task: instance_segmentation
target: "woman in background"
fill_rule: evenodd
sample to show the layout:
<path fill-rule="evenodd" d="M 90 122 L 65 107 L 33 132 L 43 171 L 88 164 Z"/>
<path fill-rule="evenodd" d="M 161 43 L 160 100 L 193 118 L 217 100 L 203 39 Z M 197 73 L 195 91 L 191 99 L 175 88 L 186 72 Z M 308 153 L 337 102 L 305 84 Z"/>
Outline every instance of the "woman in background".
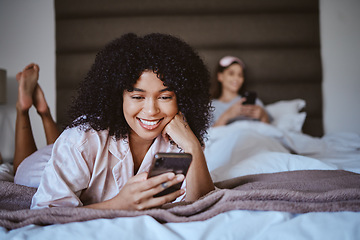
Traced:
<path fill-rule="evenodd" d="M 221 58 L 216 69 L 216 76 L 217 80 L 213 88 L 212 97 L 213 98 L 212 105 L 214 107 L 212 127 L 225 125 L 236 120 L 257 120 L 266 123 L 270 123 L 270 118 L 266 111 L 265 111 L 263 103 L 257 97 L 254 104 L 243 104 L 247 99 L 239 93 L 244 89 L 245 80 L 244 76 L 245 64 L 239 58 L 232 56 L 226 56 Z"/>

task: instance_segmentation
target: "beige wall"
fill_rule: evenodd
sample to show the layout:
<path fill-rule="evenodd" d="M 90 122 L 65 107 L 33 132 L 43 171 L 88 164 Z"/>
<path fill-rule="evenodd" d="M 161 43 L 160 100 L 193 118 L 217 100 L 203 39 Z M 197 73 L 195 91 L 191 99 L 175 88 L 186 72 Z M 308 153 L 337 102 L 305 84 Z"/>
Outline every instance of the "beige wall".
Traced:
<path fill-rule="evenodd" d="M 0 150 L 4 159 L 9 160 L 13 157 L 16 112 L 15 107 L 17 95 L 17 83 L 15 77 L 16 73 L 26 65 L 31 62 L 37 62 L 40 66 L 40 83 L 47 95 L 47 100 L 54 115 L 55 111 L 55 49 L 54 18 L 53 1 L 45 0 L 33 0 L 29 1 L 17 0 L 0 0 L 0 68 L 7 69 L 7 104 L 0 106 Z M 44 134 L 41 122 L 34 109 L 31 109 L 31 116 L 35 138 L 39 146 L 45 146 Z"/>
<path fill-rule="evenodd" d="M 325 133 L 332 133 L 342 131 L 355 132 L 360 134 L 360 43 L 360 1 L 356 0 L 320 0 L 320 14 L 321 36 L 322 55 L 323 67 L 323 86 L 324 108 L 324 123 Z"/>

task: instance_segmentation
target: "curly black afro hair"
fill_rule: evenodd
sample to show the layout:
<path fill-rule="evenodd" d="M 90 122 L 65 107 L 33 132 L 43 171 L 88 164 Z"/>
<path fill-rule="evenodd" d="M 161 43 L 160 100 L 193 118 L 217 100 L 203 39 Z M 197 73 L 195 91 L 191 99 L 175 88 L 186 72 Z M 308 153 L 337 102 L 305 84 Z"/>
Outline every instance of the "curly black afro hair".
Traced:
<path fill-rule="evenodd" d="M 123 94 L 125 90 L 131 91 L 142 73 L 147 70 L 153 71 L 164 83 L 166 87 L 175 92 L 179 111 L 183 113 L 189 125 L 201 144 L 203 144 L 203 138 L 209 125 L 210 116 L 210 80 L 209 73 L 205 65 L 193 48 L 183 41 L 173 36 L 157 33 L 148 34 L 142 37 L 129 33 L 111 42 L 96 55 L 95 61 L 83 82 L 82 82 L 78 91 L 78 95 L 69 111 L 72 121 L 68 127 L 89 126 L 96 131 L 108 129 L 110 135 L 118 139 L 126 137 L 130 130 L 123 113 Z"/>

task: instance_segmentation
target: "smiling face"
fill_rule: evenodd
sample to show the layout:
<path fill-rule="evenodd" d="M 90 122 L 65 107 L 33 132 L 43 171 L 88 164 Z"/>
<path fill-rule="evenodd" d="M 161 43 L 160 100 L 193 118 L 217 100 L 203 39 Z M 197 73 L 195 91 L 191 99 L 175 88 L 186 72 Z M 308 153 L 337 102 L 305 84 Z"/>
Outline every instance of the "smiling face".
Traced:
<path fill-rule="evenodd" d="M 131 129 L 130 136 L 130 140 L 135 139 L 148 141 L 152 141 L 161 133 L 164 128 L 173 118 L 177 114 L 178 110 L 176 96 L 174 92 L 169 90 L 157 76 L 151 71 L 145 71 L 140 77 L 134 86 L 132 91 L 125 90 L 123 96 L 123 109 L 125 118 Z"/>
<path fill-rule="evenodd" d="M 240 89 L 244 82 L 244 78 L 243 69 L 239 64 L 233 64 L 227 68 L 222 72 L 218 74 L 218 80 L 222 85 L 223 91 L 229 91 L 227 92 L 237 93 L 239 89 Z"/>

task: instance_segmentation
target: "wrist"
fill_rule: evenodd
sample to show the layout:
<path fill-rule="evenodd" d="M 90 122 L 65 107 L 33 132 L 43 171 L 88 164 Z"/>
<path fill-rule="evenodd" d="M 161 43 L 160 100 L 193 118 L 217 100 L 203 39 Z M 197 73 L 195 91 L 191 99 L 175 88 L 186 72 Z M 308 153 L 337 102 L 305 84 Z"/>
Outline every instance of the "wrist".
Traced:
<path fill-rule="evenodd" d="M 192 154 L 193 156 L 198 154 L 201 150 L 202 153 L 202 149 L 200 144 L 198 140 L 195 141 L 197 142 L 193 142 L 187 146 L 183 148 L 184 152 Z"/>

